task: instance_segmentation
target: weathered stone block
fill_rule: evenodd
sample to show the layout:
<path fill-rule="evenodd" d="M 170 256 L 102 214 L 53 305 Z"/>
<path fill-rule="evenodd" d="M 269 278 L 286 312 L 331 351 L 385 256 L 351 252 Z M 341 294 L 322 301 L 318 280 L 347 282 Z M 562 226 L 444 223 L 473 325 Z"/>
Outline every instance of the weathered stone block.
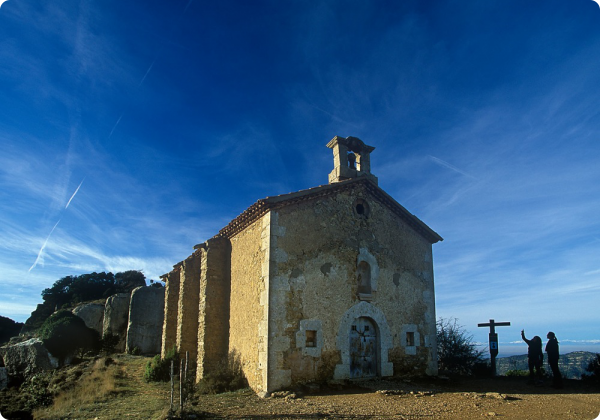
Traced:
<path fill-rule="evenodd" d="M 72 313 L 82 319 L 85 323 L 87 327 L 95 330 L 101 335 L 103 331 L 103 321 L 104 317 L 105 305 L 98 303 L 86 303 L 78 306 L 72 310 Z"/>
<path fill-rule="evenodd" d="M 47 370 L 53 369 L 57 367 L 56 359 L 53 358 L 45 347 L 40 339 L 33 338 L 24 342 L 0 348 L 0 355 L 4 361 L 8 377 L 26 378 L 36 373 Z"/>
<path fill-rule="evenodd" d="M 126 344 L 127 328 L 129 315 L 130 293 L 121 293 L 109 297 L 106 301 L 104 308 L 104 316 L 102 332 L 102 337 L 115 336 L 120 338 L 115 346 L 115 350 L 119 352 L 125 351 Z"/>
<path fill-rule="evenodd" d="M 136 348 L 143 354 L 151 355 L 160 353 L 161 349 L 163 319 L 164 315 L 164 288 L 152 287 L 147 287 L 143 286 L 137 288 L 132 291 L 129 310 L 129 320 L 127 332 L 126 352 L 130 352 Z"/>

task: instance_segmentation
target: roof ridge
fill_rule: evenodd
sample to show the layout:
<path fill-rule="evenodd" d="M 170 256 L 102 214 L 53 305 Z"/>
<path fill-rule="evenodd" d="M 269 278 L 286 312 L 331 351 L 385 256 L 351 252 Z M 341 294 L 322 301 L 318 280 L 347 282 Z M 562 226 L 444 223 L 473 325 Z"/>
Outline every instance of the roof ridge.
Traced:
<path fill-rule="evenodd" d="M 266 214 L 270 210 L 282 207 L 306 200 L 311 200 L 319 197 L 328 195 L 334 192 L 347 190 L 361 184 L 365 185 L 366 189 L 397 215 L 401 217 L 407 224 L 426 239 L 433 244 L 444 239 L 417 217 L 411 213 L 377 185 L 367 177 L 360 177 L 329 184 L 322 185 L 294 192 L 259 199 L 219 231 L 214 237 L 225 237 L 230 238 L 243 230 L 253 222 Z"/>

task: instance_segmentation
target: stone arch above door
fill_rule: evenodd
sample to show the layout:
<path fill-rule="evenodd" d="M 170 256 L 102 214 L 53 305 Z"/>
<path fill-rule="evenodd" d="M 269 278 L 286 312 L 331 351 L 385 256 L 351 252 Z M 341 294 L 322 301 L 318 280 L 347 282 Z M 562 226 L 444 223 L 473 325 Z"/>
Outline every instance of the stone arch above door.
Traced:
<path fill-rule="evenodd" d="M 336 347 L 341 353 L 341 363 L 335 366 L 334 379 L 350 379 L 350 343 L 349 336 L 351 327 L 355 320 L 362 317 L 369 318 L 373 321 L 378 330 L 378 371 L 381 377 L 393 376 L 393 364 L 388 361 L 388 352 L 392 345 L 392 336 L 385 316 L 381 310 L 369 302 L 361 301 L 345 312 L 340 321 L 336 341 Z"/>

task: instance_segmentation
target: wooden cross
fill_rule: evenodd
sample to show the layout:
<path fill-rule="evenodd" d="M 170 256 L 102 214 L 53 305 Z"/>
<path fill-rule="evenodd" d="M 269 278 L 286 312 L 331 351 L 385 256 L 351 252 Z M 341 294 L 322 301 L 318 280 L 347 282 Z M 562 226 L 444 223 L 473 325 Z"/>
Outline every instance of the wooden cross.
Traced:
<path fill-rule="evenodd" d="M 511 326 L 510 322 L 495 322 L 494 319 L 490 319 L 488 323 L 479 323 L 477 327 L 490 327 L 489 340 L 489 345 L 491 360 L 492 376 L 496 376 L 496 368 L 495 359 L 498 354 L 498 336 L 495 330 L 495 326 Z"/>

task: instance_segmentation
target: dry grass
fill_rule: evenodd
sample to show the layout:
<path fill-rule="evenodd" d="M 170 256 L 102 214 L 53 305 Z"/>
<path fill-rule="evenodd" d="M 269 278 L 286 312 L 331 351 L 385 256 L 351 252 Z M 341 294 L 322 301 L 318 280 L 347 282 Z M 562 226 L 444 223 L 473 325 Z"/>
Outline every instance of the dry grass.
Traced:
<path fill-rule="evenodd" d="M 49 407 L 40 408 L 34 411 L 33 415 L 35 419 L 66 419 L 80 416 L 85 412 L 96 412 L 104 405 L 118 397 L 128 393 L 131 389 L 127 380 L 126 365 L 120 362 L 115 362 L 111 359 L 100 358 L 71 387 L 58 393 L 54 398 L 53 404 Z"/>
<path fill-rule="evenodd" d="M 117 377 L 121 375 L 121 369 L 114 365 L 107 367 L 101 365 L 102 360 L 98 360 L 95 364 L 91 373 L 80 378 L 79 383 L 77 387 L 60 394 L 55 398 L 53 407 L 59 411 L 84 404 L 97 402 L 109 396 L 117 390 Z"/>

